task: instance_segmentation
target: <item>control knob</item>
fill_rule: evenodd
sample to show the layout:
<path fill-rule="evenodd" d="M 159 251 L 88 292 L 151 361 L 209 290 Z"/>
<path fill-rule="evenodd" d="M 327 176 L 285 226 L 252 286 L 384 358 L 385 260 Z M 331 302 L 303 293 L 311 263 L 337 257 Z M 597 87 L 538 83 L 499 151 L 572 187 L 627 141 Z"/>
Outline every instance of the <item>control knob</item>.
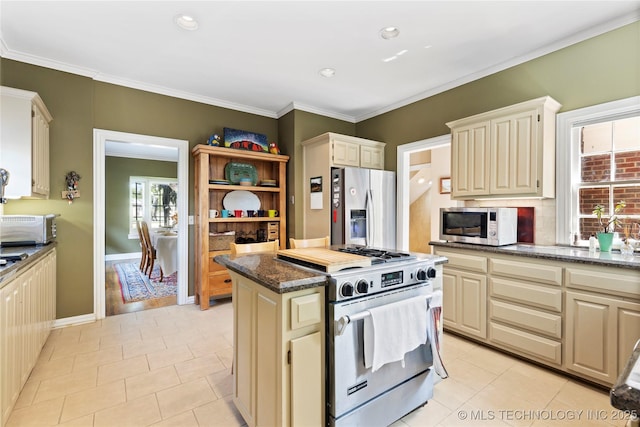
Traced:
<path fill-rule="evenodd" d="M 435 268 L 431 267 L 429 267 L 427 271 L 427 277 L 432 279 L 435 278 L 436 278 L 436 273 L 437 273 Z"/>
<path fill-rule="evenodd" d="M 341 286 L 340 293 L 343 297 L 349 297 L 353 296 L 354 292 L 354 288 L 352 284 L 350 282 L 346 282 Z"/>
<path fill-rule="evenodd" d="M 367 281 L 363 279 L 361 280 L 359 280 L 356 285 L 356 289 L 358 294 L 364 294 L 368 292 L 369 285 Z"/>
<path fill-rule="evenodd" d="M 421 268 L 419 268 L 416 273 L 416 279 L 421 282 L 423 282 L 427 280 L 427 272 L 425 269 Z"/>

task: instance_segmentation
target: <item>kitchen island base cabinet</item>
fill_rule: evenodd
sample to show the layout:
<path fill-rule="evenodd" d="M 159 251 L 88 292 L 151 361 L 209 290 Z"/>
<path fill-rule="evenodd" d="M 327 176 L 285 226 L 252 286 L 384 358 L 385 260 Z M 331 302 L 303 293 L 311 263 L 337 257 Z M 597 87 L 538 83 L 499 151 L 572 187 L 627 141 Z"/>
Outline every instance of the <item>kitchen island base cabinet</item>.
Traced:
<path fill-rule="evenodd" d="M 323 336 L 324 288 L 315 288 L 281 294 L 276 293 L 241 275 L 230 270 L 233 284 L 234 328 L 234 385 L 233 398 L 235 404 L 248 426 L 281 426 L 324 425 L 324 349 Z"/>

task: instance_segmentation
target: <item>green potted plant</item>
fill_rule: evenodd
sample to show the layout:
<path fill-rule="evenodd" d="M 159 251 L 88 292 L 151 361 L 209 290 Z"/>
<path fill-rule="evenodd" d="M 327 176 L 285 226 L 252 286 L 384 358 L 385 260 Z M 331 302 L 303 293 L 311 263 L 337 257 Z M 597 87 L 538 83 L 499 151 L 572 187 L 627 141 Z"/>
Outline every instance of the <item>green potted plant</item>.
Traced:
<path fill-rule="evenodd" d="M 597 218 L 602 231 L 597 233 L 597 237 L 601 252 L 610 252 L 613 239 L 613 234 L 615 230 L 615 227 L 620 225 L 620 221 L 618 215 L 626 206 L 626 202 L 622 200 L 615 205 L 613 213 L 608 217 L 603 218 L 605 209 L 603 205 L 597 204 L 594 208 L 593 213 Z"/>

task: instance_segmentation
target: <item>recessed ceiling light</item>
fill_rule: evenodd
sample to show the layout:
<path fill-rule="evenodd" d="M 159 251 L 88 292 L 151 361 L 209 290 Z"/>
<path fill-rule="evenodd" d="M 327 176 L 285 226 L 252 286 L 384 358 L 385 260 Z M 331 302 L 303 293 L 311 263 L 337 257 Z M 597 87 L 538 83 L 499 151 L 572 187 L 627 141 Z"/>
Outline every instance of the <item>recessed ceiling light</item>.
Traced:
<path fill-rule="evenodd" d="M 198 23 L 192 16 L 181 14 L 182 15 L 177 15 L 174 19 L 175 22 L 180 28 L 191 31 L 198 29 Z"/>
<path fill-rule="evenodd" d="M 381 37 L 386 40 L 394 38 L 398 36 L 399 34 L 399 29 L 395 27 L 391 26 L 381 29 L 379 33 Z"/>
<path fill-rule="evenodd" d="M 323 77 L 330 78 L 334 76 L 336 72 L 335 69 L 331 68 L 324 68 L 319 71 L 319 74 L 323 76 Z"/>
<path fill-rule="evenodd" d="M 422 177 L 418 179 L 418 184 L 423 184 L 425 181 L 426 180 Z"/>

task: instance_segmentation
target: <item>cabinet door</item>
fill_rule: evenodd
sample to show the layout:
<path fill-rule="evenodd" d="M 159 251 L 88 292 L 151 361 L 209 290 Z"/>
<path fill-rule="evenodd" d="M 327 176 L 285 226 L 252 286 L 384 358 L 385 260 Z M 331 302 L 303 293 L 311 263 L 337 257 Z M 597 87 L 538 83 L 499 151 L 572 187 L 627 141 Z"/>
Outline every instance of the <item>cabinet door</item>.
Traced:
<path fill-rule="evenodd" d="M 487 297 L 486 276 L 457 270 L 449 269 L 445 267 L 443 275 L 443 313 L 445 326 L 475 337 L 487 338 L 487 320 L 486 305 Z"/>
<path fill-rule="evenodd" d="M 491 121 L 491 142 L 490 147 L 491 165 L 490 194 L 536 194 L 538 182 L 538 109 L 533 110 L 512 114 Z"/>
<path fill-rule="evenodd" d="M 618 336 L 617 351 L 618 358 L 617 365 L 616 378 L 621 374 L 625 367 L 629 358 L 632 353 L 636 343 L 640 340 L 640 304 L 624 301 L 619 301 L 617 309 L 617 338 Z"/>
<path fill-rule="evenodd" d="M 32 156 L 33 156 L 32 163 L 32 193 L 41 195 L 45 198 L 49 198 L 50 188 L 49 153 L 49 125 L 41 110 L 35 105 L 33 106 L 32 129 L 32 145 L 33 149 Z"/>
<path fill-rule="evenodd" d="M 616 303 L 614 299 L 570 291 L 566 291 L 566 368 L 591 377 L 607 384 L 613 384 L 616 379 Z"/>
<path fill-rule="evenodd" d="M 370 146 L 366 145 L 362 145 L 360 148 L 360 167 L 364 168 L 377 169 L 384 169 L 384 148 Z"/>
<path fill-rule="evenodd" d="M 322 373 L 323 357 L 320 331 L 291 341 L 291 426 L 318 426 L 322 425 L 324 406 L 323 407 L 324 398 L 322 394 Z"/>
<path fill-rule="evenodd" d="M 489 140 L 490 122 L 487 121 L 452 130 L 452 149 L 451 154 L 452 198 L 464 198 L 468 196 L 483 195 L 489 194 Z"/>
<path fill-rule="evenodd" d="M 332 145 L 333 157 L 332 161 L 334 165 L 360 167 L 360 145 L 355 143 L 348 142 L 337 140 L 333 140 Z"/>

